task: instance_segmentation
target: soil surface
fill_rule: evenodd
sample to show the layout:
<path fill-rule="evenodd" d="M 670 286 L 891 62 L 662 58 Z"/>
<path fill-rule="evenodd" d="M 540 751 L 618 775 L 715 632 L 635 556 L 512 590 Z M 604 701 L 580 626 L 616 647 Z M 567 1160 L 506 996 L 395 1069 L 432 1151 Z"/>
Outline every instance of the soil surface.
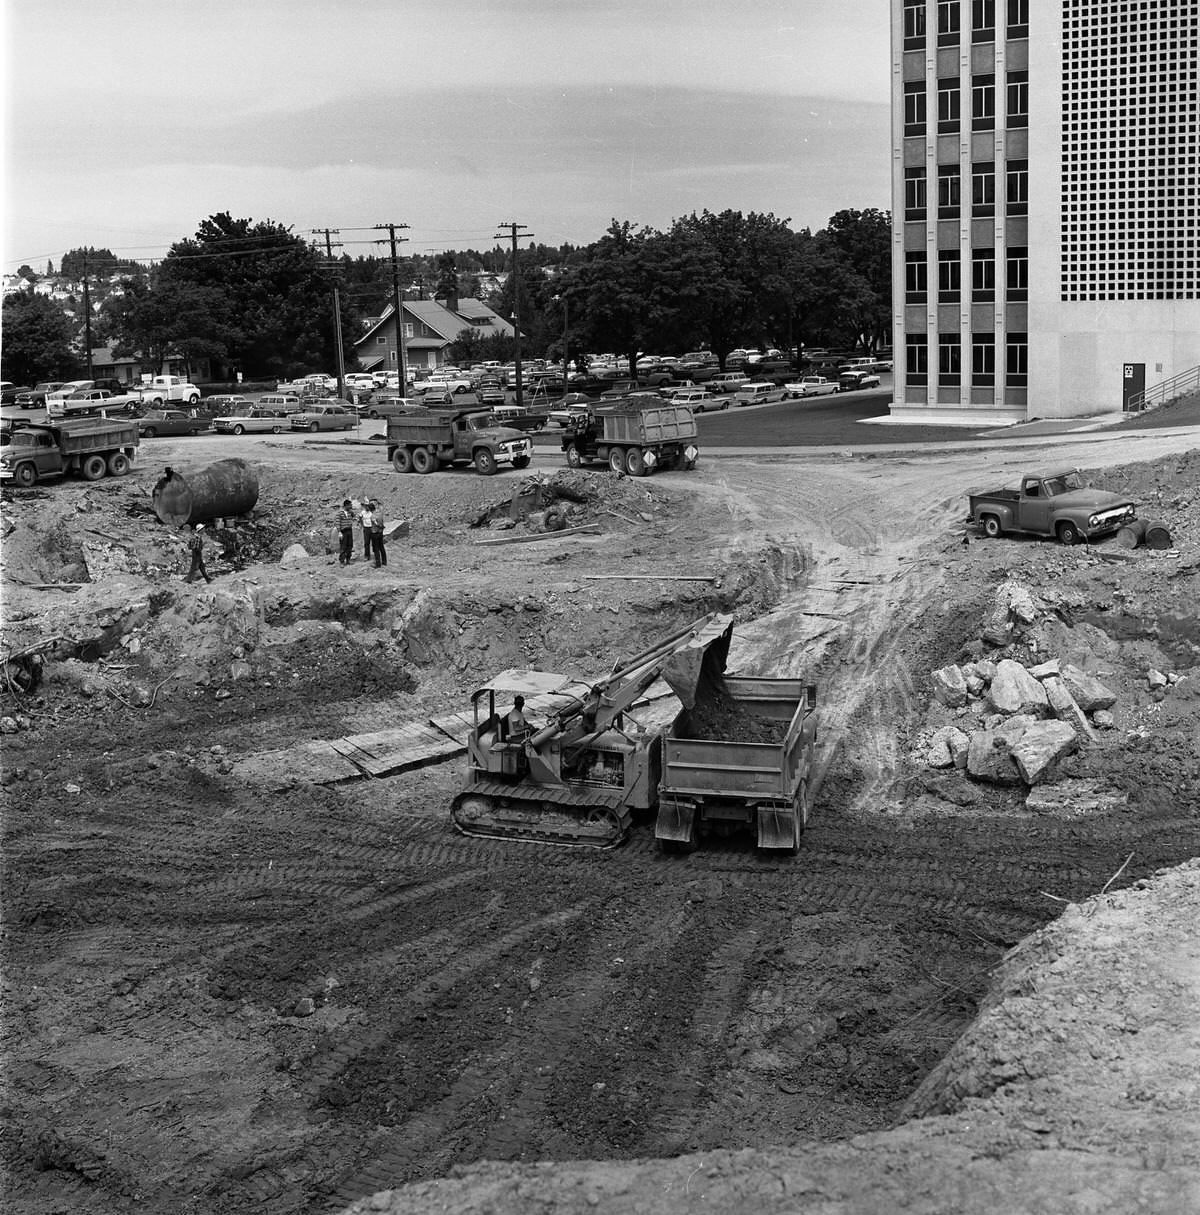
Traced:
<path fill-rule="evenodd" d="M 212 585 L 184 583 L 184 545 L 145 509 L 163 463 L 188 471 L 230 453 L 221 440 L 156 441 L 131 478 L 4 493 L 5 652 L 57 637 L 33 695 L 4 694 L 4 1010 L 6 1210 L 25 1212 L 329 1212 L 363 1199 L 363 1210 L 676 1210 L 702 1195 L 722 1209 L 852 1209 L 984 1210 L 984 1196 L 1030 1194 L 1009 1209 L 1171 1209 L 1196 1177 L 1195 942 L 1182 927 L 1200 912 L 1195 869 L 1147 880 L 1200 854 L 1199 436 L 1125 435 L 1101 442 L 915 457 L 724 459 L 643 480 L 573 472 L 559 499 L 583 532 L 530 541 L 548 494 L 522 474 L 397 476 L 376 448 L 263 439 L 238 448 L 257 463 L 262 495 L 242 535 L 242 569 L 210 553 Z M 241 762 L 307 740 L 338 739 L 468 710 L 471 691 L 509 666 L 592 677 L 714 609 L 736 615 L 729 673 L 802 677 L 820 688 L 814 808 L 798 858 L 757 854 L 750 836 L 707 841 L 685 858 L 659 854 L 647 820 L 619 850 L 562 849 L 461 837 L 447 820 L 464 761 L 435 762 L 391 777 L 328 784 L 299 772 L 287 789 L 243 780 Z M 1077 664 L 1116 692 L 1112 723 L 1029 794 L 930 767 L 921 748 L 935 729 L 970 718 L 932 699 L 932 671 L 987 656 Z M 1077 463 L 1169 525 L 1175 547 L 1164 552 L 967 535 L 964 497 L 1039 467 Z M 343 496 L 372 498 L 409 529 L 389 542 L 387 567 L 338 564 L 331 523 Z M 1000 586 L 1014 581 L 1035 597 L 1037 621 L 1001 647 L 980 640 Z M 445 1183 L 433 1180 L 480 1161 L 506 1162 Z M 1099 1198 L 1076 1208 L 1055 1201 L 1092 1186 Z M 874 1184 L 890 1201 L 853 1205 Z M 1193 1070 L 1172 1080 L 1172 1051 Z"/>

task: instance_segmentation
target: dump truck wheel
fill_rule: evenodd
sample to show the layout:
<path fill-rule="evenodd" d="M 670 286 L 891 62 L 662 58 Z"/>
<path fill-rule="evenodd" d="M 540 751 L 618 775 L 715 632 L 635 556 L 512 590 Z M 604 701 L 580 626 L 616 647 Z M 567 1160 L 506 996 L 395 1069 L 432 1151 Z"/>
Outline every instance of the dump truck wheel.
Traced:
<path fill-rule="evenodd" d="M 109 475 L 116 477 L 120 477 L 128 474 L 130 470 L 129 459 L 121 452 L 116 452 L 109 456 L 107 462 L 107 467 Z"/>
<path fill-rule="evenodd" d="M 567 447 L 565 455 L 567 465 L 572 468 L 579 468 L 582 463 L 582 459 L 576 447 L 574 445 Z"/>
<path fill-rule="evenodd" d="M 99 455 L 93 455 L 86 458 L 82 465 L 82 474 L 85 480 L 94 481 L 101 479 L 106 475 L 107 469 L 105 458 Z"/>
<path fill-rule="evenodd" d="M 497 464 L 493 453 L 485 448 L 480 448 L 474 454 L 474 465 L 478 474 L 487 476 L 494 475 L 497 471 Z"/>
<path fill-rule="evenodd" d="M 407 473 L 412 471 L 412 459 L 411 454 L 406 447 L 397 447 L 394 452 L 392 458 L 393 468 L 399 473 Z"/>
<path fill-rule="evenodd" d="M 15 468 L 14 479 L 18 486 L 25 488 L 33 487 L 37 483 L 38 475 L 36 467 L 31 463 L 22 463 Z"/>
<path fill-rule="evenodd" d="M 1074 524 L 1068 521 L 1064 521 L 1059 524 L 1057 528 L 1057 536 L 1062 545 L 1071 546 L 1079 542 L 1080 537 L 1079 533 Z"/>
<path fill-rule="evenodd" d="M 624 451 L 620 448 L 614 448 L 609 451 L 608 461 L 610 469 L 615 473 L 622 474 L 625 470 L 625 458 Z"/>
<path fill-rule="evenodd" d="M 152 438 L 156 437 L 156 430 L 152 427 L 146 427 L 141 432 L 142 438 Z M 236 434 L 241 432 L 235 431 Z"/>
<path fill-rule="evenodd" d="M 626 471 L 630 477 L 638 477 L 647 475 L 649 471 L 643 457 L 641 449 L 636 447 L 630 447 L 626 453 L 625 462 Z"/>
<path fill-rule="evenodd" d="M 411 459 L 413 471 L 419 474 L 430 474 L 436 469 L 436 460 L 427 448 L 417 448 L 412 451 Z"/>
<path fill-rule="evenodd" d="M 987 515 L 983 517 L 982 523 L 984 534 L 989 538 L 999 538 L 1001 535 L 1001 525 L 998 517 L 991 515 Z"/>

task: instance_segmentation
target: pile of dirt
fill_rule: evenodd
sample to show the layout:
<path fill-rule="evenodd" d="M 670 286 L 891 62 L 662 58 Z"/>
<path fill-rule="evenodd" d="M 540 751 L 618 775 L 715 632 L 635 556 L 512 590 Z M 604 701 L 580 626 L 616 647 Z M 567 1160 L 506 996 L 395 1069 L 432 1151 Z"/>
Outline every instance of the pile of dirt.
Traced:
<path fill-rule="evenodd" d="M 745 704 L 730 694 L 723 680 L 704 683 L 695 706 L 684 715 L 680 736 L 687 738 L 763 744 L 780 744 L 786 732 L 788 722 L 757 715 L 747 710 Z"/>

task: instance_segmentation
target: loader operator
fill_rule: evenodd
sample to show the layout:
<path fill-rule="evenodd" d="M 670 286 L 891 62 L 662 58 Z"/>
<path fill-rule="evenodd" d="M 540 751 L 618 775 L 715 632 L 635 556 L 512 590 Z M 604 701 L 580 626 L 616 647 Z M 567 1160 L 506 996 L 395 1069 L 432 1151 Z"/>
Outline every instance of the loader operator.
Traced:
<path fill-rule="evenodd" d="M 509 741 L 523 740 L 529 732 L 529 724 L 523 712 L 525 702 L 523 696 L 519 694 L 514 697 L 513 707 L 506 717 Z"/>

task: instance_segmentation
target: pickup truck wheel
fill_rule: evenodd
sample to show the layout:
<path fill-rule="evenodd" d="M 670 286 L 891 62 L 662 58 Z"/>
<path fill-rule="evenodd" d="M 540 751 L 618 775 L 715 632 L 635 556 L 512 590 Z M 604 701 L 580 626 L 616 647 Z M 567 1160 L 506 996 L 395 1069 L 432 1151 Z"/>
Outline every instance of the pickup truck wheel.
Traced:
<path fill-rule="evenodd" d="M 187 399 L 188 404 L 195 405 L 199 403 L 200 398 L 199 394 L 191 394 Z"/>
<path fill-rule="evenodd" d="M 993 515 L 985 515 L 982 521 L 983 530 L 985 535 L 989 538 L 999 538 L 1002 533 L 1001 526 L 999 518 Z"/>
<path fill-rule="evenodd" d="M 412 451 L 411 456 L 413 472 L 420 474 L 428 474 L 435 471 L 437 462 L 432 453 L 426 448 L 417 447 Z"/>
<path fill-rule="evenodd" d="M 82 466 L 82 476 L 89 481 L 95 481 L 103 478 L 107 471 L 107 465 L 104 457 L 99 455 L 91 455 L 84 460 Z"/>
<path fill-rule="evenodd" d="M 520 456 L 518 457 L 514 457 L 512 462 L 514 469 L 520 470 L 528 467 L 531 461 L 531 457 L 527 456 Z"/>
<path fill-rule="evenodd" d="M 24 488 L 31 488 L 37 483 L 38 475 L 35 465 L 28 463 L 22 463 L 14 470 L 14 479 L 17 485 Z"/>
<path fill-rule="evenodd" d="M 393 453 L 392 460 L 393 466 L 396 471 L 400 473 L 407 473 L 412 471 L 412 456 L 406 447 L 397 447 Z"/>
<path fill-rule="evenodd" d="M 572 468 L 579 468 L 582 463 L 582 459 L 577 448 L 573 445 L 567 447 L 565 455 L 567 465 Z"/>
<path fill-rule="evenodd" d="M 609 451 L 608 460 L 610 469 L 615 473 L 624 473 L 625 469 L 625 460 L 624 451 L 618 447 L 614 447 Z"/>
<path fill-rule="evenodd" d="M 487 476 L 494 475 L 497 471 L 497 464 L 493 453 L 484 447 L 475 451 L 473 459 L 477 473 Z"/>
<path fill-rule="evenodd" d="M 1057 536 L 1062 545 L 1071 546 L 1079 542 L 1081 538 L 1080 534 L 1074 524 L 1068 521 L 1063 521 L 1058 524 L 1056 531 Z"/>
<path fill-rule="evenodd" d="M 632 447 L 627 450 L 625 461 L 626 472 L 632 477 L 648 476 L 649 470 L 643 458 L 641 449 L 637 447 Z"/>
<path fill-rule="evenodd" d="M 130 472 L 130 466 L 127 457 L 121 452 L 116 452 L 109 456 L 107 462 L 107 469 L 110 476 L 119 477 L 126 475 Z"/>
<path fill-rule="evenodd" d="M 154 427 L 144 427 L 141 432 L 143 438 L 152 438 L 156 437 L 156 431 Z M 235 430 L 235 433 L 240 433 L 240 430 Z"/>

